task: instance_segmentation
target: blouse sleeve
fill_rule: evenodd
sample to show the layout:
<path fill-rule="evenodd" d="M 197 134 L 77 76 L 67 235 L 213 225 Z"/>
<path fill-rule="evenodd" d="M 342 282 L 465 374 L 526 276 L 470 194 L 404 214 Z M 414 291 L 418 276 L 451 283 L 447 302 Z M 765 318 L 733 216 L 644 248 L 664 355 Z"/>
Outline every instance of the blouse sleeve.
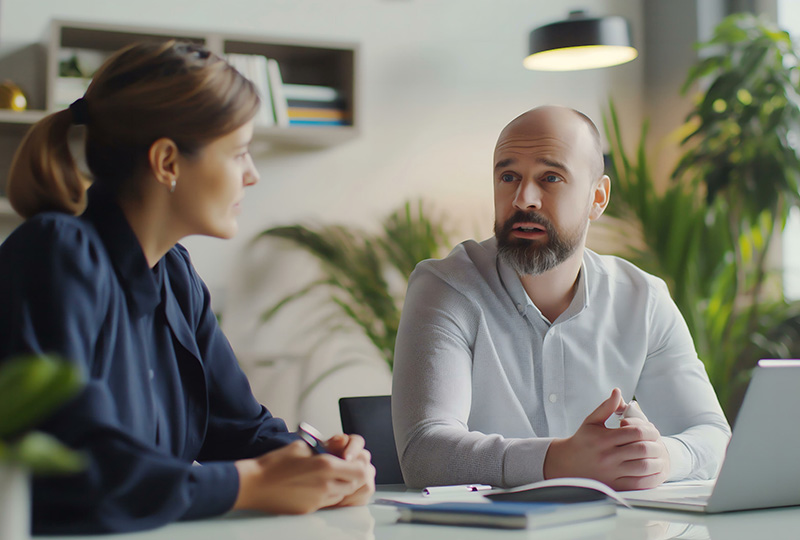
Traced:
<path fill-rule="evenodd" d="M 283 420 L 272 416 L 266 408 L 257 401 L 228 341 L 222 332 L 210 304 L 210 295 L 205 285 L 192 266 L 188 252 L 180 244 L 172 251 L 176 257 L 170 271 L 179 303 L 183 306 L 191 305 L 191 317 L 198 350 L 206 373 L 209 401 L 208 431 L 198 460 L 203 461 L 229 460 L 255 457 L 299 439 L 294 433 L 289 433 Z M 181 289 L 186 284 L 186 290 Z"/>

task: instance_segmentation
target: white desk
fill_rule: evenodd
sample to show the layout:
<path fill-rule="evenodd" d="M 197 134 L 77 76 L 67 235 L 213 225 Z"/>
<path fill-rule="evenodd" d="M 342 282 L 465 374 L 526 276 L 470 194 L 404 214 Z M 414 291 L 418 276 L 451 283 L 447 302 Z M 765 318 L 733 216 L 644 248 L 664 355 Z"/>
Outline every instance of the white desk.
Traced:
<path fill-rule="evenodd" d="M 800 507 L 704 516 L 681 513 L 619 508 L 617 516 L 602 520 L 541 530 L 507 531 L 498 529 L 405 524 L 395 524 L 396 512 L 391 506 L 371 505 L 367 507 L 324 510 L 307 516 L 268 516 L 257 514 L 233 514 L 214 519 L 173 524 L 156 530 L 139 533 L 108 536 L 34 537 L 64 540 L 331 540 L 436 540 L 459 539 L 471 540 L 528 539 L 658 540 L 672 538 L 726 540 L 797 540 L 800 536 Z M 378 497 L 389 497 L 400 494 L 384 487 L 379 489 Z"/>

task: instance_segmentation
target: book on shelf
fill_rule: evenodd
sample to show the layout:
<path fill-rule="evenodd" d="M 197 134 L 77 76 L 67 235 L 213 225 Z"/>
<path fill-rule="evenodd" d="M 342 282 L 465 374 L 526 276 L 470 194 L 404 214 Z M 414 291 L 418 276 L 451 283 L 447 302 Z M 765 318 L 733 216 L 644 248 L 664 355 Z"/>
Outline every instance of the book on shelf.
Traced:
<path fill-rule="evenodd" d="M 343 99 L 339 99 L 331 101 L 323 101 L 291 99 L 287 99 L 288 107 L 293 108 L 316 109 L 326 109 L 345 110 L 347 109 L 345 101 Z"/>
<path fill-rule="evenodd" d="M 310 119 L 295 119 L 289 118 L 289 126 L 346 126 L 350 124 L 347 121 L 343 120 Z"/>
<path fill-rule="evenodd" d="M 429 504 L 398 504 L 399 513 L 398 522 L 470 526 L 494 527 L 508 529 L 540 529 L 604 518 L 616 514 L 616 505 L 609 499 L 574 503 L 524 502 L 472 502 L 464 501 Z"/>
<path fill-rule="evenodd" d="M 294 106 L 290 100 L 288 109 L 289 119 L 308 119 L 331 120 L 347 120 L 347 115 L 345 110 L 340 108 L 335 108 L 319 107 L 315 108 Z"/>
<path fill-rule="evenodd" d="M 331 102 L 315 102 L 291 100 L 287 100 L 290 125 L 344 126 L 352 124 L 349 112 L 345 107 L 343 102 L 339 100 Z M 309 103 L 314 104 L 309 107 Z"/>
<path fill-rule="evenodd" d="M 333 102 L 343 99 L 338 89 L 332 87 L 320 85 L 292 84 L 287 84 L 284 84 L 284 91 L 285 95 L 288 100 L 300 100 L 320 102 Z"/>
<path fill-rule="evenodd" d="M 283 83 L 280 68 L 277 60 L 258 55 L 229 53 L 225 59 L 243 75 L 253 82 L 259 93 L 262 103 L 255 122 L 257 126 L 344 126 L 352 124 L 349 114 L 338 90 L 331 87 L 315 85 L 289 84 Z"/>
<path fill-rule="evenodd" d="M 226 61 L 254 84 L 261 100 L 261 106 L 255 118 L 255 124 L 259 126 L 274 126 L 276 122 L 274 113 L 271 89 L 269 83 L 267 65 L 268 59 L 261 55 L 239 54 L 231 53 L 226 55 Z"/>
<path fill-rule="evenodd" d="M 283 83 L 279 65 L 276 59 L 267 59 L 267 68 L 269 79 L 269 84 L 272 95 L 272 99 L 274 108 L 276 124 L 280 127 L 289 127 L 288 105 L 286 96 L 284 90 L 285 85 Z"/>

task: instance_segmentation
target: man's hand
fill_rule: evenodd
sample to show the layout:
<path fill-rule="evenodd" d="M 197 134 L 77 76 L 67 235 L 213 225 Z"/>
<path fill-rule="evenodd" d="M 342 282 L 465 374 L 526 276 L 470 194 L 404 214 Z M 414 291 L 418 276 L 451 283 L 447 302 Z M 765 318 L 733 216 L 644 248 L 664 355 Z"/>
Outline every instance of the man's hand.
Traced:
<path fill-rule="evenodd" d="M 363 448 L 363 438 L 343 435 L 332 438 L 325 445 L 332 455 L 316 455 L 301 440 L 253 459 L 240 460 L 235 463 L 240 476 L 240 488 L 233 509 L 249 509 L 278 514 L 300 514 L 309 513 L 324 507 L 366 504 L 374 490 L 375 468 L 371 465 L 369 453 Z"/>
<path fill-rule="evenodd" d="M 626 408 L 620 390 L 615 388 L 610 397 L 588 416 L 574 435 L 568 438 L 554 440 L 549 447 L 544 464 L 544 478 L 569 477 L 585 477 L 600 480 L 616 490 L 631 490 L 651 488 L 663 483 L 669 475 L 669 455 L 658 430 L 644 416 L 623 418 L 618 429 L 605 428 L 605 421 L 615 412 L 620 413 Z"/>

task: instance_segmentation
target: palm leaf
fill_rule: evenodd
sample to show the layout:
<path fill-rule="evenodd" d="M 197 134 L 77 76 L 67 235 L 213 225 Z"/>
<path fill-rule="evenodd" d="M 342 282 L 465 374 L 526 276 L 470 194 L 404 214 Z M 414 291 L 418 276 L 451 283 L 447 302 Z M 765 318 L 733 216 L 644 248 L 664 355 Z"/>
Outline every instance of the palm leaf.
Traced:
<path fill-rule="evenodd" d="M 358 328 L 370 341 L 389 369 L 393 367 L 394 349 L 403 297 L 392 293 L 388 277 L 399 277 L 402 283 L 397 287 L 404 292 L 407 281 L 416 264 L 422 260 L 443 255 L 443 248 L 449 247 L 449 238 L 441 224 L 429 215 L 422 201 L 409 202 L 386 217 L 379 233 L 372 235 L 360 230 L 339 225 L 317 226 L 296 225 L 271 228 L 260 233 L 253 241 L 269 238 L 284 239 L 314 256 L 320 263 L 321 276 L 271 305 L 262 314 L 262 321 L 267 322 L 286 307 L 320 287 L 331 288 L 330 302 L 338 308 L 338 312 Z M 323 379 L 349 364 L 350 360 L 345 359 L 339 364 L 327 370 L 309 384 L 314 388 Z M 304 396 L 311 390 L 307 387 L 300 394 Z"/>

